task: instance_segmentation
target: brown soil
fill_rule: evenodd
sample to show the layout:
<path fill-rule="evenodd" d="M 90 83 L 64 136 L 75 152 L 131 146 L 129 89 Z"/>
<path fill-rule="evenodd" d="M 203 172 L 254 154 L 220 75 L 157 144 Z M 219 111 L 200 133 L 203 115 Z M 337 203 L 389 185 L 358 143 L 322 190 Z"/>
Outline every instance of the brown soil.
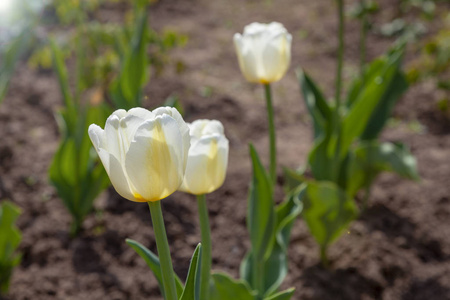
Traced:
<path fill-rule="evenodd" d="M 267 127 L 262 87 L 245 82 L 238 69 L 231 36 L 252 21 L 268 22 L 275 20 L 282 22 L 294 36 L 292 68 L 284 79 L 273 85 L 278 139 L 279 164 L 295 168 L 304 163 L 311 144 L 311 124 L 300 95 L 294 72 L 295 67 L 303 66 L 330 96 L 335 70 L 336 16 L 333 1 L 282 0 L 278 1 L 241 1 L 174 0 L 160 2 L 151 8 L 151 24 L 158 29 L 169 27 L 189 35 L 189 45 L 172 53 L 186 64 L 186 71 L 178 76 L 169 69 L 162 76 L 152 78 L 148 86 L 146 107 L 153 107 L 172 94 L 178 94 L 185 108 L 187 121 L 203 118 L 215 118 L 223 122 L 230 142 L 230 162 L 226 182 L 220 190 L 208 196 L 213 242 L 213 269 L 229 272 L 237 278 L 239 264 L 249 246 L 245 222 L 248 184 L 250 180 L 249 141 L 255 145 L 265 162 L 268 155 Z M 7 97 L 0 107 L 0 198 L 10 198 L 22 208 L 23 212 L 18 222 L 24 238 L 19 250 L 23 253 L 22 262 L 13 275 L 9 299 L 160 299 L 156 281 L 144 262 L 124 241 L 130 237 L 157 251 L 147 205 L 124 200 L 110 188 L 95 202 L 96 211 L 86 219 L 83 232 L 75 239 L 69 237 L 70 216 L 47 180 L 47 169 L 58 144 L 58 130 L 53 114 L 62 102 L 54 73 L 31 71 L 23 64 L 17 70 Z M 295 225 L 289 250 L 290 272 L 282 287 L 296 286 L 295 300 L 329 299 L 442 300 L 450 298 L 450 122 L 435 108 L 439 95 L 431 84 L 423 83 L 410 89 L 397 106 L 394 116 L 402 122 L 385 130 L 382 139 L 407 143 L 417 158 L 422 179 L 419 183 L 402 180 L 391 174 L 383 174 L 374 186 L 369 209 L 350 227 L 349 232 L 330 248 L 331 269 L 325 270 L 318 265 L 318 249 L 301 218 Z M 190 257 L 200 237 L 194 197 L 181 193 L 176 193 L 162 202 L 175 270 L 183 279 L 186 275 Z M 350 20 L 347 28 L 346 79 L 356 73 L 358 61 L 358 23 Z M 370 35 L 368 54 L 370 59 L 384 52 L 392 41 L 375 35 Z M 392 18 L 397 11 L 387 0 L 383 0 L 378 23 Z M 117 18 L 121 10 L 108 9 L 106 17 Z M 282 200 L 280 167 L 280 186 L 277 193 L 277 202 Z M 202 96 L 203 88 L 211 88 L 212 95 Z M 414 121 L 423 125 L 418 129 L 410 123 Z"/>

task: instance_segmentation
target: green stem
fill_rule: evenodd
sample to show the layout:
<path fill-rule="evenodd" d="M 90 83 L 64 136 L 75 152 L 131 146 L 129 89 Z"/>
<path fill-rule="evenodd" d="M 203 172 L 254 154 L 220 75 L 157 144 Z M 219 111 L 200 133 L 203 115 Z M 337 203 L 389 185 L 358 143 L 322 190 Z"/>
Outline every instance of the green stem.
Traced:
<path fill-rule="evenodd" d="M 210 280 L 211 262 L 212 260 L 211 256 L 212 250 L 211 240 L 211 236 L 208 212 L 205 195 L 198 195 L 197 198 L 199 217 L 200 221 L 201 237 L 202 248 L 201 255 L 201 263 L 200 286 L 200 295 L 199 299 L 209 299 L 209 286 Z"/>
<path fill-rule="evenodd" d="M 337 69 L 335 98 L 337 111 L 339 111 L 340 104 L 341 100 L 342 78 L 343 57 L 344 55 L 344 29 L 345 31 L 344 24 L 344 5 L 343 0 L 337 0 L 338 4 L 338 8 L 339 26 L 338 35 L 339 41 L 338 52 Z"/>
<path fill-rule="evenodd" d="M 364 0 L 360 0 L 360 4 L 363 10 L 363 13 L 361 23 L 360 44 L 360 75 L 363 80 L 364 78 L 364 74 L 366 59 L 366 46 L 367 34 L 368 26 L 366 1 Z"/>
<path fill-rule="evenodd" d="M 154 232 L 155 232 L 155 236 L 159 258 L 160 259 L 161 271 L 163 279 L 163 283 L 165 294 L 165 300 L 177 300 L 177 295 L 175 281 L 169 247 L 162 214 L 161 205 L 160 201 L 155 201 L 153 202 L 148 202 L 150 210 Z"/>
<path fill-rule="evenodd" d="M 269 125 L 270 152 L 270 175 L 274 186 L 276 182 L 276 140 L 274 120 L 274 114 L 273 109 L 271 89 L 270 84 L 265 84 L 265 94 L 267 110 L 267 113 Z"/>

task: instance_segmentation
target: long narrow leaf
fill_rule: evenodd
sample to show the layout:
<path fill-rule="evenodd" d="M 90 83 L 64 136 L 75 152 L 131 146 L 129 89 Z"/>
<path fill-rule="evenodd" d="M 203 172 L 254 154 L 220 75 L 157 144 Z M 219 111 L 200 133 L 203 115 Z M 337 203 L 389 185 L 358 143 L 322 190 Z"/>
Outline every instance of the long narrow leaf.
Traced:
<path fill-rule="evenodd" d="M 402 51 L 397 51 L 384 59 L 384 65 L 369 78 L 367 78 L 363 89 L 351 107 L 348 113 L 343 120 L 342 124 L 340 152 L 342 158 L 346 156 L 349 148 L 353 141 L 363 133 L 371 117 L 377 106 L 381 101 L 398 73 L 402 55 Z"/>
<path fill-rule="evenodd" d="M 249 199 L 247 225 L 249 230 L 253 254 L 259 259 L 263 259 L 270 250 L 269 246 L 275 230 L 275 218 L 273 194 L 271 180 L 263 167 L 256 151 L 252 145 L 250 145 L 250 154 L 253 166 L 253 175 L 249 195 Z"/>
<path fill-rule="evenodd" d="M 138 255 L 142 257 L 145 261 L 153 273 L 157 280 L 159 284 L 160 290 L 164 296 L 164 288 L 162 282 L 162 276 L 160 262 L 158 257 L 152 252 L 147 248 L 138 242 L 131 239 L 126 239 L 126 243 L 134 249 Z M 179 277 L 175 274 L 176 287 L 178 295 L 182 295 L 184 287 Z"/>
<path fill-rule="evenodd" d="M 327 125 L 326 123 L 331 121 L 332 111 L 324 97 L 322 93 L 315 84 L 303 70 L 299 69 L 297 72 L 297 75 L 303 95 L 304 100 L 310 114 L 313 120 L 314 127 L 315 137 L 316 138 L 324 133 L 326 129 Z"/>
<path fill-rule="evenodd" d="M 180 298 L 180 300 L 198 300 L 198 291 L 196 294 L 196 286 L 200 285 L 197 280 L 199 271 L 201 267 L 201 261 L 199 258 L 201 255 L 201 244 L 198 244 L 192 256 L 190 265 L 186 281 L 186 285 Z"/>

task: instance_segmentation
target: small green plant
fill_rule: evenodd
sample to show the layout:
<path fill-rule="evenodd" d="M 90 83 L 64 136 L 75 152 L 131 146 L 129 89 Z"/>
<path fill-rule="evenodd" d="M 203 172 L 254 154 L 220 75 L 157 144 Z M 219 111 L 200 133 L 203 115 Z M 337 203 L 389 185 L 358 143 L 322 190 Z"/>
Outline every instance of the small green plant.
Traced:
<path fill-rule="evenodd" d="M 80 99 L 73 95 L 69 87 L 69 81 L 66 67 L 63 60 L 61 51 L 53 41 L 52 48 L 54 66 L 58 76 L 60 87 L 64 102 L 64 108 L 59 111 L 57 118 L 62 136 L 60 144 L 49 169 L 49 175 L 50 181 L 55 187 L 58 193 L 66 207 L 72 215 L 73 219 L 71 230 L 72 235 L 76 235 L 81 228 L 82 223 L 85 217 L 92 209 L 93 201 L 109 184 L 108 178 L 95 153 L 91 151 L 91 144 L 88 135 L 86 134 L 89 124 L 105 119 L 111 110 L 104 104 L 90 105 L 81 103 Z"/>
<path fill-rule="evenodd" d="M 15 225 L 15 221 L 21 212 L 17 206 L 7 201 L 5 201 L 0 204 L 0 280 L 0 295 L 7 293 L 9 288 L 10 280 L 14 267 L 20 263 L 21 255 L 16 252 L 22 238 L 20 231 Z"/>
<path fill-rule="evenodd" d="M 366 208 L 372 184 L 379 173 L 383 171 L 394 172 L 408 179 L 418 179 L 416 161 L 404 145 L 378 141 L 378 137 L 389 118 L 395 103 L 409 87 L 401 68 L 402 57 L 404 50 L 404 43 L 398 43 L 385 55 L 371 62 L 368 66 L 364 65 L 364 55 L 361 61 L 361 75 L 351 83 L 347 97 L 342 102 L 341 97 L 344 34 L 343 0 L 338 0 L 339 28 L 339 40 L 338 63 L 336 82 L 336 92 L 334 102 L 327 101 L 317 85 L 303 70 L 298 70 L 298 77 L 303 97 L 314 126 L 314 144 L 309 154 L 307 166 L 300 170 L 285 170 L 289 191 L 303 184 L 304 189 L 297 192 L 303 203 L 302 214 L 313 236 L 320 247 L 320 256 L 323 264 L 327 265 L 327 249 L 347 228 L 353 219 L 358 216 L 358 208 L 354 200 L 360 190 L 365 189 L 362 206 L 363 210 Z M 309 172 L 312 176 L 312 179 L 305 175 Z M 365 47 L 363 42 L 360 47 Z"/>

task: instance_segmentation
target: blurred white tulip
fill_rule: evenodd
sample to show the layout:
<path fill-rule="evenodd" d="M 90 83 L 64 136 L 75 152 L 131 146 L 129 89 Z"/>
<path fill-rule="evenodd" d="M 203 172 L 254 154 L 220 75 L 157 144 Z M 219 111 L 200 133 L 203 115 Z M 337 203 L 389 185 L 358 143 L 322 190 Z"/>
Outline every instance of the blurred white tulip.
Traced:
<path fill-rule="evenodd" d="M 266 84 L 280 80 L 283 77 L 290 65 L 292 36 L 287 31 L 281 23 L 273 22 L 269 24 L 251 23 L 245 27 L 243 35 L 236 33 L 234 36 L 234 42 L 239 62 L 240 68 L 246 79 L 251 82 Z"/>
<path fill-rule="evenodd" d="M 183 183 L 178 190 L 196 195 L 200 195 L 210 193 L 219 188 L 223 183 L 225 179 L 228 162 L 229 143 L 224 134 L 224 129 L 222 123 L 216 120 L 198 120 L 188 125 L 190 129 L 191 143 L 185 175 Z"/>
<path fill-rule="evenodd" d="M 170 107 L 163 107 L 151 111 L 141 108 L 134 108 L 127 111 L 121 109 L 114 112 L 107 120 L 104 130 L 94 124 L 90 125 L 88 132 L 92 142 L 101 160 L 116 191 L 123 197 L 129 200 L 139 202 L 158 201 L 168 196 L 178 189 L 183 180 L 190 143 L 189 128 L 177 110 Z"/>

